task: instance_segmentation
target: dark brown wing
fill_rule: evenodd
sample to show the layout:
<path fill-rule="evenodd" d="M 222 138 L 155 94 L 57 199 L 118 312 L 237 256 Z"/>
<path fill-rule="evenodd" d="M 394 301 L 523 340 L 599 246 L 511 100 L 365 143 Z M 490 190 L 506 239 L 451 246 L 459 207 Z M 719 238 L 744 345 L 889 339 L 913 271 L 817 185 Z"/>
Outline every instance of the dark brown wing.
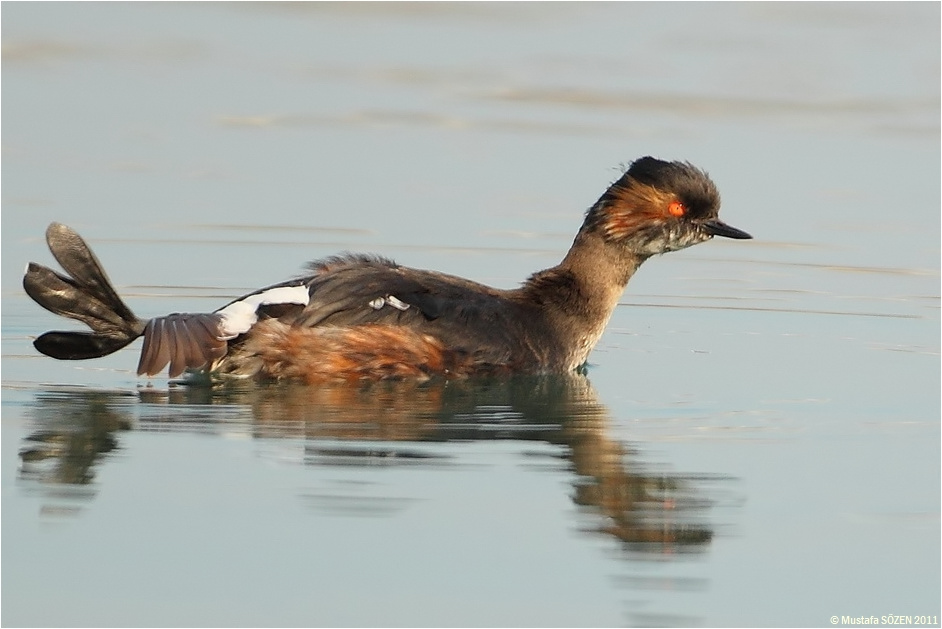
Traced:
<path fill-rule="evenodd" d="M 385 259 L 362 256 L 331 259 L 314 268 L 316 274 L 309 280 L 310 302 L 304 307 L 276 318 L 291 326 L 326 326 L 347 327 L 376 323 L 405 326 L 440 339 L 449 349 L 473 354 L 482 362 L 506 363 L 525 350 L 526 326 L 533 321 L 512 297 L 512 291 L 503 291 L 447 274 L 401 267 Z"/>

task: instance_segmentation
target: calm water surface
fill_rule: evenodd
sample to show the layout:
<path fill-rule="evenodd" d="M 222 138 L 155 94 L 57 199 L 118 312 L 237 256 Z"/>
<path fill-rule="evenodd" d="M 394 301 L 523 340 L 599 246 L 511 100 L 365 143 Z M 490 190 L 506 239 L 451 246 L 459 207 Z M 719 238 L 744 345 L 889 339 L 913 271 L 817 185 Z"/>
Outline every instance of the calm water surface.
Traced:
<path fill-rule="evenodd" d="M 470 626 L 818 626 L 892 614 L 940 619 L 939 4 L 849 4 L 58 4 L 4 3 L 2 133 L 2 624 L 9 626 L 299 625 Z M 507 288 L 561 258 L 588 207 L 628 161 L 645 154 L 691 161 L 709 170 L 724 194 L 723 218 L 757 237 L 750 242 L 714 242 L 652 260 L 633 279 L 584 375 L 357 387 L 242 386 L 214 390 L 134 377 L 139 343 L 102 360 L 69 364 L 38 356 L 29 343 L 39 332 L 72 325 L 33 305 L 19 287 L 25 262 L 52 263 L 41 236 L 50 220 L 71 224 L 90 241 L 128 304 L 142 316 L 216 308 L 246 291 L 290 277 L 308 260 L 345 250 L 371 251 Z"/>

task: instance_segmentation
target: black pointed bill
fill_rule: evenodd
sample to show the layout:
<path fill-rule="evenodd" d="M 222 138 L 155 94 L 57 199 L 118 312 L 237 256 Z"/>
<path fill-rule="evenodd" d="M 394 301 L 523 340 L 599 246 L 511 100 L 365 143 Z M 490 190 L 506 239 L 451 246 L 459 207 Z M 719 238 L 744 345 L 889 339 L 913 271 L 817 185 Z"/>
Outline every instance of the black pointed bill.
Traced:
<path fill-rule="evenodd" d="M 704 221 L 703 226 L 706 231 L 712 235 L 736 239 L 752 239 L 751 235 L 739 229 L 732 227 L 717 219 Z"/>

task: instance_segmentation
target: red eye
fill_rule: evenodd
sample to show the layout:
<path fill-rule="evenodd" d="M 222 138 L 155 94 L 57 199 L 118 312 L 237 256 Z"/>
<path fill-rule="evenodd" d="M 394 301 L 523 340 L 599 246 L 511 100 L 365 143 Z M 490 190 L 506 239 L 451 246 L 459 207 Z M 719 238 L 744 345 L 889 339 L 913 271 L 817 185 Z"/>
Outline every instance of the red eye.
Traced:
<path fill-rule="evenodd" d="M 683 203 L 676 201 L 672 201 L 668 206 L 668 213 L 673 216 L 678 217 L 684 216 L 687 210 Z"/>

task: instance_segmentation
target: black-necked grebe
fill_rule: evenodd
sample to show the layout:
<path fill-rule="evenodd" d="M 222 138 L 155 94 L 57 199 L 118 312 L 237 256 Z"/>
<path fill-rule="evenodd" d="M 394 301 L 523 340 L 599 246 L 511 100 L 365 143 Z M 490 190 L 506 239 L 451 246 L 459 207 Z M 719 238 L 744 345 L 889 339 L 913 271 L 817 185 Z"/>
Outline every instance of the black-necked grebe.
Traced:
<path fill-rule="evenodd" d="M 349 254 L 313 262 L 307 275 L 245 295 L 212 313 L 172 314 L 148 320 L 139 319 L 119 298 L 94 254 L 80 236 L 64 225 L 53 223 L 46 232 L 49 248 L 68 276 L 31 262 L 24 278 L 25 291 L 46 310 L 87 323 L 93 332 L 47 332 L 33 342 L 41 353 L 60 359 L 87 359 L 107 355 L 145 336 L 137 374 L 156 375 L 169 363 L 169 377 L 176 377 L 188 369 L 224 376 L 321 381 L 397 378 L 459 377 L 479 373 L 568 371 L 582 366 L 602 333 L 631 275 L 652 255 L 682 249 L 718 236 L 745 240 L 752 236 L 718 220 L 719 193 L 707 174 L 688 163 L 644 157 L 633 162 L 590 209 L 568 253 L 557 266 L 535 273 L 518 288 L 503 291 L 447 274 L 403 267 L 382 257 Z"/>

